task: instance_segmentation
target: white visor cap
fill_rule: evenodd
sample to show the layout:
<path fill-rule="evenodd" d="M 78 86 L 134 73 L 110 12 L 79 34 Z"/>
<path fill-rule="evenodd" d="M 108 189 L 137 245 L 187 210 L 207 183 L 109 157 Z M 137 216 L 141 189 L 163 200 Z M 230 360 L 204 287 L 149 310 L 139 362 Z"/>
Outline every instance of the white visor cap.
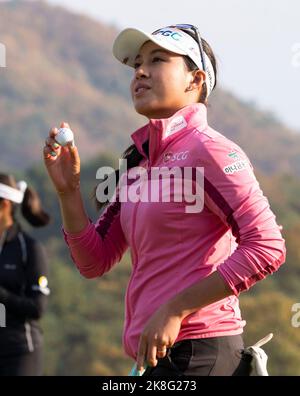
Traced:
<path fill-rule="evenodd" d="M 0 198 L 3 198 L 19 204 L 22 203 L 24 198 L 25 192 L 27 188 L 27 184 L 26 182 L 22 180 L 17 183 L 17 189 L 14 188 L 2 183 L 0 183 Z"/>
<path fill-rule="evenodd" d="M 128 28 L 119 33 L 114 42 L 113 47 L 113 54 L 120 62 L 134 68 L 135 63 L 135 59 L 138 54 L 141 47 L 145 42 L 149 40 L 161 47 L 175 53 L 188 56 L 197 65 L 199 69 L 205 71 L 206 75 L 207 89 L 207 97 L 212 91 L 215 84 L 215 73 L 209 57 L 204 53 L 206 68 L 206 70 L 203 69 L 199 46 L 196 40 L 195 40 L 188 34 L 178 28 L 164 27 L 152 33 L 148 33 L 138 29 L 132 28 Z"/>

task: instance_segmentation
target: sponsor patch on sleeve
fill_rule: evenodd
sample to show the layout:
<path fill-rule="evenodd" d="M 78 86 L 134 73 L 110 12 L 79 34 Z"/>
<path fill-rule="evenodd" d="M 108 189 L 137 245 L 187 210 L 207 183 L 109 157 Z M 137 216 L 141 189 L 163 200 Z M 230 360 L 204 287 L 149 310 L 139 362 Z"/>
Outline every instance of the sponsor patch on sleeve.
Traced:
<path fill-rule="evenodd" d="M 249 170 L 247 161 L 243 160 L 239 161 L 237 161 L 231 164 L 224 167 L 223 170 L 225 174 L 234 174 L 234 173 L 242 171 L 248 168 Z"/>
<path fill-rule="evenodd" d="M 240 172 L 244 170 L 250 170 L 250 166 L 248 161 L 244 159 L 242 159 L 240 154 L 233 150 L 232 151 L 226 155 L 234 161 L 234 162 L 231 163 L 223 167 L 223 172 L 226 174 L 233 174 L 237 172 Z"/>

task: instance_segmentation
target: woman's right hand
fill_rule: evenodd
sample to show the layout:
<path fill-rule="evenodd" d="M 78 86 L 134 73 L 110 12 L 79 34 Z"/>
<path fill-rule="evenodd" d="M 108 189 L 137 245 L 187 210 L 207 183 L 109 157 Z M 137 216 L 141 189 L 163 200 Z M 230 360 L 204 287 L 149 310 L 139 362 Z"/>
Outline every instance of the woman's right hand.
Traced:
<path fill-rule="evenodd" d="M 49 132 L 43 151 L 44 157 L 44 162 L 48 173 L 56 191 L 60 195 L 72 194 L 74 192 L 79 189 L 80 183 L 80 157 L 76 146 L 72 147 L 70 143 L 66 146 L 61 146 L 54 140 L 58 132 L 58 128 L 52 128 Z M 63 128 L 70 128 L 68 123 L 63 122 L 60 127 Z"/>

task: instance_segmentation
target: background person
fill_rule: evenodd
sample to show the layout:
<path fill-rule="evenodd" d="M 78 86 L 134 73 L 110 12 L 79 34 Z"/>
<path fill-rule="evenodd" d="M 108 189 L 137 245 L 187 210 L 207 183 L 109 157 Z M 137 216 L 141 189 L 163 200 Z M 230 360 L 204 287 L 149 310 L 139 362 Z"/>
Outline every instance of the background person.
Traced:
<path fill-rule="evenodd" d="M 0 174 L 0 302 L 5 306 L 6 314 L 6 327 L 0 327 L 0 376 L 10 376 L 41 375 L 43 368 L 42 356 L 43 344 L 43 337 L 39 324 L 39 320 L 45 312 L 49 291 L 47 285 L 48 267 L 46 255 L 41 244 L 25 232 L 16 218 L 16 209 L 20 205 L 23 217 L 33 226 L 38 227 L 47 225 L 50 219 L 49 215 L 42 210 L 39 197 L 36 192 L 23 181 L 17 184 L 12 175 Z"/>

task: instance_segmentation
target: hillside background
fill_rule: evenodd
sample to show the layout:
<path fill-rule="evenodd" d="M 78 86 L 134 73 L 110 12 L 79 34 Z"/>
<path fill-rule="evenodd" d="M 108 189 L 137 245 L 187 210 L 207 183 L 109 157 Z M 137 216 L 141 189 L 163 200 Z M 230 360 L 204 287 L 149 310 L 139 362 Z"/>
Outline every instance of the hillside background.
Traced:
<path fill-rule="evenodd" d="M 96 183 L 96 170 L 103 165 L 117 166 L 119 156 L 130 143 L 130 134 L 147 120 L 133 112 L 129 92 L 130 70 L 119 65 L 111 53 L 112 42 L 118 32 L 116 28 L 41 2 L 12 1 L 0 4 L 0 40 L 7 48 L 7 67 L 0 70 L 0 172 L 12 172 L 18 177 L 25 177 L 39 192 L 46 208 L 53 217 L 52 225 L 38 232 L 23 224 L 27 230 L 44 242 L 49 259 L 51 295 L 47 314 L 42 322 L 45 335 L 45 375 L 126 375 L 133 362 L 125 356 L 121 346 L 125 291 L 130 272 L 130 260 L 128 252 L 111 272 L 98 280 L 83 279 L 74 267 L 62 238 L 58 204 L 41 161 L 42 148 L 49 129 L 64 120 L 69 122 L 75 133 L 82 160 L 82 185 L 85 202 L 90 217 L 96 219 L 98 215 L 90 198 L 93 187 Z M 257 178 L 277 217 L 278 223 L 282 224 L 288 250 L 287 261 L 280 271 L 257 285 L 241 296 L 242 313 L 247 322 L 244 339 L 250 345 L 271 331 L 275 338 L 265 348 L 269 356 L 270 375 L 300 375 L 300 328 L 291 327 L 292 305 L 300 301 L 300 247 L 298 242 L 300 227 L 300 136 L 282 124 L 275 114 L 259 111 L 255 104 L 245 102 L 219 87 L 212 97 L 208 111 L 210 125 L 240 145 L 247 153 L 253 164 Z"/>

